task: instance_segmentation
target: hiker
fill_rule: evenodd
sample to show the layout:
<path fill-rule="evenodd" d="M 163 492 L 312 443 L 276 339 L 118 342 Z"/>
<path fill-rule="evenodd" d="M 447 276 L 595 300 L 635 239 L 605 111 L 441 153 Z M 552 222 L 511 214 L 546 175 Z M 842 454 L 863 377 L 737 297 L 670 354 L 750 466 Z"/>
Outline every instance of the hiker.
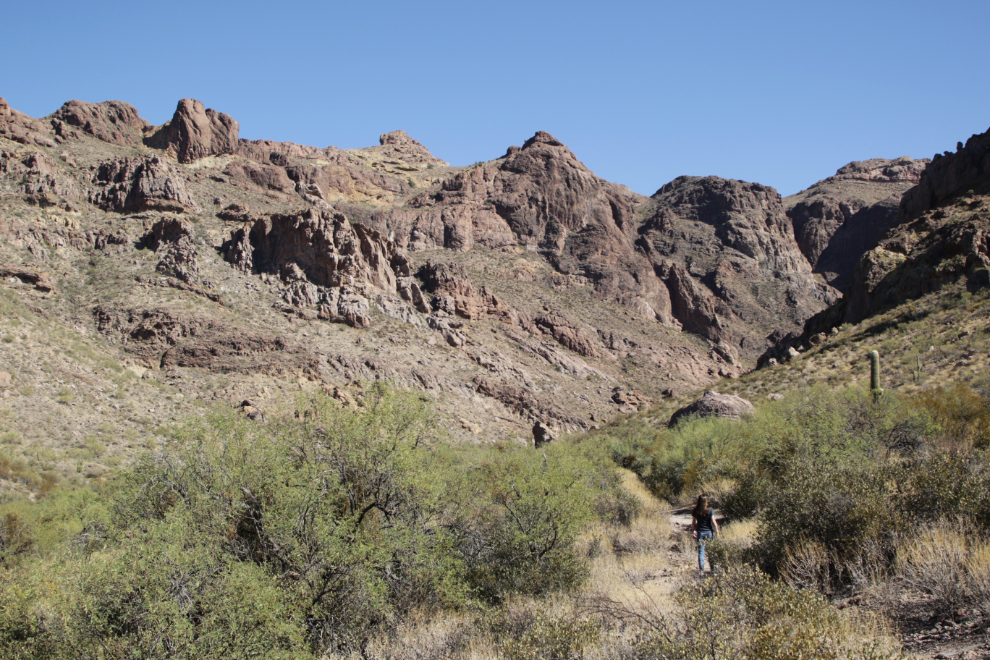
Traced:
<path fill-rule="evenodd" d="M 714 515 L 714 511 L 710 506 L 708 497 L 704 495 L 699 495 L 696 506 L 692 513 L 692 524 L 693 536 L 696 540 L 698 545 L 698 554 L 699 570 L 704 574 L 705 552 L 705 546 L 707 541 L 721 534 Z"/>

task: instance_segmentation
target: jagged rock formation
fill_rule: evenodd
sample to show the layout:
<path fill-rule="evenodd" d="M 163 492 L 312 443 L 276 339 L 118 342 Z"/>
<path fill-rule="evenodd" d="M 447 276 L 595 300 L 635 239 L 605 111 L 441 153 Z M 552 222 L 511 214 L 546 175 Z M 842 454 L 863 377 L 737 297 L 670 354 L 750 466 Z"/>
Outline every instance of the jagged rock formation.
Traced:
<path fill-rule="evenodd" d="M 895 222 L 902 194 L 918 182 L 928 160 L 904 157 L 894 160 L 876 159 L 853 162 L 839 169 L 834 176 L 825 179 L 805 190 L 784 200 L 785 210 L 793 225 L 796 242 L 816 273 L 821 273 L 830 284 L 840 290 L 845 290 L 851 281 L 853 269 L 861 256 L 874 247 Z"/>
<path fill-rule="evenodd" d="M 724 395 L 709 389 L 702 397 L 689 405 L 679 409 L 672 415 L 668 425 L 670 429 L 675 427 L 682 419 L 692 417 L 707 417 L 714 416 L 732 419 L 738 419 L 742 416 L 755 412 L 753 405 L 745 399 L 734 395 Z"/>
<path fill-rule="evenodd" d="M 779 193 L 766 186 L 711 177 L 681 177 L 661 188 L 653 197 L 653 213 L 639 229 L 639 241 L 669 291 L 672 315 L 688 330 L 709 339 L 734 362 L 733 346 L 750 352 L 762 345 L 762 336 L 779 327 L 793 328 L 837 298 L 837 292 L 816 280 L 807 261 L 794 240 L 791 223 L 785 215 Z"/>
<path fill-rule="evenodd" d="M 873 249 L 862 255 L 855 268 L 848 294 L 836 304 L 809 319 L 802 333 L 783 337 L 758 360 L 760 367 L 790 348 L 808 343 L 811 338 L 846 323 L 856 323 L 888 308 L 940 289 L 947 284 L 965 280 L 967 287 L 974 289 L 990 285 L 990 131 L 970 137 L 965 146 L 960 143 L 957 153 L 934 158 L 924 171 L 918 184 L 903 195 L 894 225 Z"/>
<path fill-rule="evenodd" d="M 54 140 L 46 133 L 46 129 L 43 123 L 11 108 L 5 99 L 0 98 L 0 137 L 23 145 L 54 148 L 55 144 Z"/>
<path fill-rule="evenodd" d="M 0 207 L 0 263 L 11 264 L 0 283 L 65 327 L 95 333 L 111 360 L 143 367 L 164 387 L 181 382 L 180 394 L 231 402 L 258 401 L 260 390 L 320 388 L 357 402 L 362 381 L 385 378 L 434 396 L 471 437 L 530 439 L 537 420 L 552 432 L 585 428 L 653 401 L 746 372 L 771 330 L 792 330 L 836 295 L 813 271 L 773 188 L 712 177 L 679 177 L 648 198 L 596 177 L 563 143 L 543 131 L 494 161 L 453 169 L 401 130 L 384 134 L 375 147 L 348 150 L 239 138 L 237 121 L 186 98 L 166 125 L 150 128 L 128 104 L 69 102 L 40 122 L 0 106 Z M 888 166 L 865 165 L 840 174 L 844 185 L 882 176 L 896 178 Z"/>
<path fill-rule="evenodd" d="M 178 218 L 164 218 L 154 224 L 150 231 L 143 239 L 144 245 L 161 255 L 155 271 L 163 274 L 175 277 L 189 284 L 200 275 L 198 256 L 191 229 Z"/>
<path fill-rule="evenodd" d="M 986 195 L 988 180 L 990 176 L 990 130 L 984 133 L 971 136 L 964 145 L 960 142 L 955 153 L 947 151 L 942 154 L 936 154 L 922 175 L 917 186 L 904 194 L 900 209 L 900 222 L 913 220 L 926 211 L 934 208 L 960 194 L 970 191 Z"/>
<path fill-rule="evenodd" d="M 168 151 L 174 154 L 180 163 L 189 163 L 204 157 L 233 154 L 238 148 L 239 123 L 227 114 L 205 108 L 201 102 L 193 99 L 181 99 L 172 118 L 146 140 L 149 146 Z"/>
<path fill-rule="evenodd" d="M 61 206 L 67 209 L 72 208 L 72 204 L 79 196 L 79 190 L 75 180 L 60 170 L 55 159 L 42 152 L 33 151 L 22 153 L 0 151 L 0 193 L 21 195 L 28 203 L 43 207 Z"/>
<path fill-rule="evenodd" d="M 380 136 L 380 147 L 376 148 L 372 147 L 369 151 L 380 155 L 384 158 L 391 158 L 409 163 L 435 164 L 446 165 L 446 162 L 433 156 L 425 146 L 411 138 L 405 131 L 397 130 Z"/>
<path fill-rule="evenodd" d="M 142 142 L 144 131 L 150 127 L 149 123 L 140 117 L 136 108 L 127 103 L 116 101 L 106 101 L 94 104 L 76 100 L 67 102 L 49 118 L 55 134 L 64 139 L 76 137 L 79 132 L 109 143 L 124 145 L 136 145 Z"/>
<path fill-rule="evenodd" d="M 107 211 L 126 212 L 135 212 L 148 210 L 199 213 L 201 209 L 186 188 L 183 178 L 168 162 L 157 156 L 147 158 L 123 158 L 103 162 L 93 174 L 92 183 L 99 186 L 89 194 L 89 202 Z"/>
<path fill-rule="evenodd" d="M 409 276 L 408 260 L 397 247 L 374 230 L 359 224 L 352 224 L 341 213 L 310 209 L 295 215 L 274 214 L 256 219 L 253 225 L 234 231 L 226 249 L 228 260 L 246 270 L 280 275 L 295 268 L 301 269 L 308 281 L 323 287 L 359 286 L 367 284 L 384 291 L 396 292 L 397 278 Z"/>

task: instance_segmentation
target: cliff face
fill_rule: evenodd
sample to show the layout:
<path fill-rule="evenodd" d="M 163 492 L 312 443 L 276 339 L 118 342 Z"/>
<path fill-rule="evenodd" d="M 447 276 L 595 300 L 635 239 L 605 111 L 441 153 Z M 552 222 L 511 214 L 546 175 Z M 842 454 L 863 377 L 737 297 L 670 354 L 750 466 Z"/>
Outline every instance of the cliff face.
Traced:
<path fill-rule="evenodd" d="M 796 241 L 815 272 L 821 274 L 830 285 L 843 291 L 851 284 L 852 273 L 859 258 L 878 243 L 895 222 L 902 194 L 917 183 L 929 160 L 903 157 L 895 160 L 876 159 L 853 162 L 839 169 L 834 176 L 825 179 L 805 190 L 784 200 L 785 210 L 792 223 Z"/>
<path fill-rule="evenodd" d="M 782 359 L 788 348 L 807 344 L 810 338 L 846 323 L 857 323 L 882 311 L 940 289 L 948 284 L 963 282 L 972 291 L 990 285 L 990 131 L 970 137 L 965 146 L 959 143 L 956 154 L 947 152 L 932 159 L 921 173 L 917 184 L 903 194 L 895 216 L 890 220 L 890 204 L 885 201 L 890 226 L 874 247 L 860 256 L 850 277 L 850 286 L 844 298 L 807 321 L 802 334 L 786 338 L 768 351 L 758 363 L 763 364 L 772 357 Z"/>

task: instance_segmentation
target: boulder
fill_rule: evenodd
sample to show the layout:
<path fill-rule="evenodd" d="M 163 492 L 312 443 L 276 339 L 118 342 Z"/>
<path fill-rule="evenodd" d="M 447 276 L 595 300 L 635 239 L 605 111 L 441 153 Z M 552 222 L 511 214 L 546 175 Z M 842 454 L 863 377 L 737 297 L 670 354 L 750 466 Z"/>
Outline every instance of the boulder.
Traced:
<path fill-rule="evenodd" d="M 180 163 L 189 163 L 208 156 L 216 156 L 235 153 L 238 147 L 239 124 L 230 116 L 205 107 L 200 101 L 188 98 L 180 100 L 172 119 L 164 124 L 151 136 L 145 140 L 148 146 L 172 152 Z"/>
<path fill-rule="evenodd" d="M 0 389 L 10 387 L 11 383 L 11 377 L 9 373 L 5 371 L 0 371 Z"/>
<path fill-rule="evenodd" d="M 550 428 L 542 422 L 538 421 L 532 426 L 532 435 L 533 433 L 535 447 L 538 448 L 553 441 L 556 438 Z"/>
<path fill-rule="evenodd" d="M 714 416 L 735 419 L 754 413 L 754 407 L 749 401 L 734 395 L 725 395 L 709 390 L 698 400 L 678 410 L 672 415 L 668 425 L 669 429 L 675 427 L 682 419 L 692 417 L 707 417 Z"/>

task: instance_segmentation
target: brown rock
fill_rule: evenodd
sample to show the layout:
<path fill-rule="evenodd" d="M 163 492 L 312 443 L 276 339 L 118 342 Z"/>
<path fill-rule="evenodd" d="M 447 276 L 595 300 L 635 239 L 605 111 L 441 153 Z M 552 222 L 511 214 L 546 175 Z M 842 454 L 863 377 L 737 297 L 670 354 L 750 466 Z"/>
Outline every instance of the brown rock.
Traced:
<path fill-rule="evenodd" d="M 478 393 L 497 400 L 514 413 L 548 423 L 554 421 L 558 423 L 584 429 L 588 428 L 588 422 L 579 417 L 572 415 L 562 408 L 548 400 L 536 396 L 529 388 L 517 386 L 506 382 L 496 382 L 485 376 L 478 376 L 474 380 Z"/>
<path fill-rule="evenodd" d="M 14 191 L 24 197 L 25 201 L 43 207 L 60 205 L 66 208 L 71 208 L 71 203 L 79 197 L 79 191 L 75 180 L 61 169 L 55 159 L 42 152 L 18 153 L 0 151 L 0 173 L 6 181 L 17 180 Z"/>
<path fill-rule="evenodd" d="M 249 205 L 245 204 L 232 203 L 225 207 L 216 215 L 223 220 L 233 222 L 247 222 L 249 219 L 250 209 Z"/>
<path fill-rule="evenodd" d="M 426 147 L 409 136 L 405 131 L 397 130 L 380 136 L 381 147 L 375 151 L 385 157 L 394 158 L 409 163 L 438 164 L 446 166 L 446 162 L 433 156 Z"/>
<path fill-rule="evenodd" d="M 262 373 L 272 375 L 284 375 L 319 368 L 319 359 L 304 348 L 279 337 L 251 331 L 237 326 L 228 320 L 191 316 L 184 312 L 162 308 L 150 309 L 132 309 L 111 305 L 99 305 L 94 309 L 95 327 L 113 343 L 121 344 L 126 351 L 143 362 L 145 367 L 167 370 L 176 367 L 207 369 L 216 372 Z"/>
<path fill-rule="evenodd" d="M 374 230 L 357 223 L 352 224 L 342 214 L 324 210 L 311 209 L 297 214 L 274 214 L 257 218 L 251 226 L 235 230 L 223 248 L 227 259 L 244 269 L 279 275 L 288 264 L 295 264 L 310 283 L 325 287 L 352 286 L 366 284 L 390 293 L 397 292 L 397 278 L 409 276 L 408 262 L 404 254 L 390 241 Z"/>
<path fill-rule="evenodd" d="M 816 281 L 809 264 L 795 241 L 791 222 L 785 215 L 781 198 L 774 189 L 757 184 L 711 177 L 680 177 L 662 187 L 651 199 L 655 210 L 640 229 L 642 246 L 669 290 L 672 316 L 687 329 L 717 343 L 723 341 L 734 347 L 760 348 L 764 334 L 779 326 L 794 331 L 807 318 L 839 297 L 836 291 Z"/>
<path fill-rule="evenodd" d="M 955 153 L 936 154 L 923 172 L 917 186 L 905 193 L 901 201 L 898 222 L 902 223 L 916 218 L 926 211 L 935 208 L 952 197 L 971 189 L 980 189 L 985 186 L 990 172 L 990 130 L 984 133 L 971 136 L 963 147 Z"/>
<path fill-rule="evenodd" d="M 152 136 L 146 139 L 145 143 L 154 148 L 166 150 L 174 154 L 180 163 L 189 163 L 204 157 L 230 154 L 234 154 L 238 147 L 239 124 L 228 115 L 211 109 L 206 109 L 201 102 L 193 99 L 183 99 L 179 102 L 172 119 L 159 128 Z"/>
<path fill-rule="evenodd" d="M 197 213 L 202 211 L 189 193 L 179 172 L 164 160 L 156 156 L 148 158 L 125 158 L 106 161 L 100 164 L 93 177 L 93 183 L 99 187 L 89 193 L 89 202 L 105 210 L 125 213 L 149 210 Z"/>
<path fill-rule="evenodd" d="M 0 137 L 25 145 L 54 148 L 57 143 L 49 136 L 47 127 L 39 121 L 11 108 L 5 99 L 0 98 Z"/>
<path fill-rule="evenodd" d="M 639 409 L 642 406 L 650 405 L 655 402 L 652 398 L 648 397 L 642 392 L 638 390 L 624 390 L 620 387 L 616 387 L 613 391 L 611 399 L 613 402 L 621 406 L 630 406 L 635 409 Z"/>
<path fill-rule="evenodd" d="M 824 275 L 829 283 L 840 289 L 848 288 L 856 262 L 867 251 L 874 248 L 896 219 L 901 195 L 918 181 L 929 160 L 904 157 L 896 160 L 875 159 L 851 163 L 838 170 L 836 174 L 783 201 L 794 228 L 795 239 L 815 271 Z"/>
<path fill-rule="evenodd" d="M 588 357 L 600 357 L 603 353 L 601 344 L 597 337 L 583 328 L 577 327 L 571 321 L 561 314 L 557 313 L 551 313 L 535 318 L 534 323 L 535 327 L 543 333 L 548 334 L 563 346 L 581 355 Z"/>
<path fill-rule="evenodd" d="M 750 402 L 735 395 L 722 395 L 710 389 L 698 400 L 676 411 L 672 416 L 668 425 L 671 428 L 675 427 L 680 420 L 694 416 L 701 417 L 715 416 L 733 419 L 738 419 L 744 415 L 752 414 L 755 410 Z"/>
<path fill-rule="evenodd" d="M 39 290 L 45 292 L 54 292 L 56 289 L 47 272 L 37 271 L 26 267 L 8 266 L 0 265 L 0 279 L 12 277 L 33 285 Z"/>
<path fill-rule="evenodd" d="M 156 267 L 157 272 L 176 277 L 184 282 L 190 283 L 200 275 L 198 256 L 191 229 L 178 218 L 163 218 L 154 224 L 149 232 L 142 240 L 143 244 L 157 253 L 161 254 L 160 260 Z"/>
<path fill-rule="evenodd" d="M 555 436 L 549 427 L 542 422 L 538 421 L 532 426 L 532 431 L 535 447 L 539 448 L 543 445 L 552 442 L 555 438 Z"/>
<path fill-rule="evenodd" d="M 0 388 L 6 388 L 10 387 L 11 383 L 11 377 L 9 373 L 5 371 L 0 371 Z"/>
<path fill-rule="evenodd" d="M 430 260 L 416 272 L 416 276 L 421 280 L 426 291 L 433 294 L 432 307 L 436 311 L 471 320 L 488 319 L 497 320 L 510 325 L 519 326 L 527 323 L 528 319 L 521 313 L 505 304 L 485 287 L 477 293 L 464 268 L 456 264 L 436 262 Z"/>
<path fill-rule="evenodd" d="M 105 142 L 124 145 L 141 144 L 144 130 L 150 127 L 149 123 L 140 117 L 137 110 L 130 104 L 118 101 L 106 101 L 94 104 L 76 100 L 67 102 L 49 118 L 55 133 L 62 138 L 74 137 L 76 130 Z"/>

